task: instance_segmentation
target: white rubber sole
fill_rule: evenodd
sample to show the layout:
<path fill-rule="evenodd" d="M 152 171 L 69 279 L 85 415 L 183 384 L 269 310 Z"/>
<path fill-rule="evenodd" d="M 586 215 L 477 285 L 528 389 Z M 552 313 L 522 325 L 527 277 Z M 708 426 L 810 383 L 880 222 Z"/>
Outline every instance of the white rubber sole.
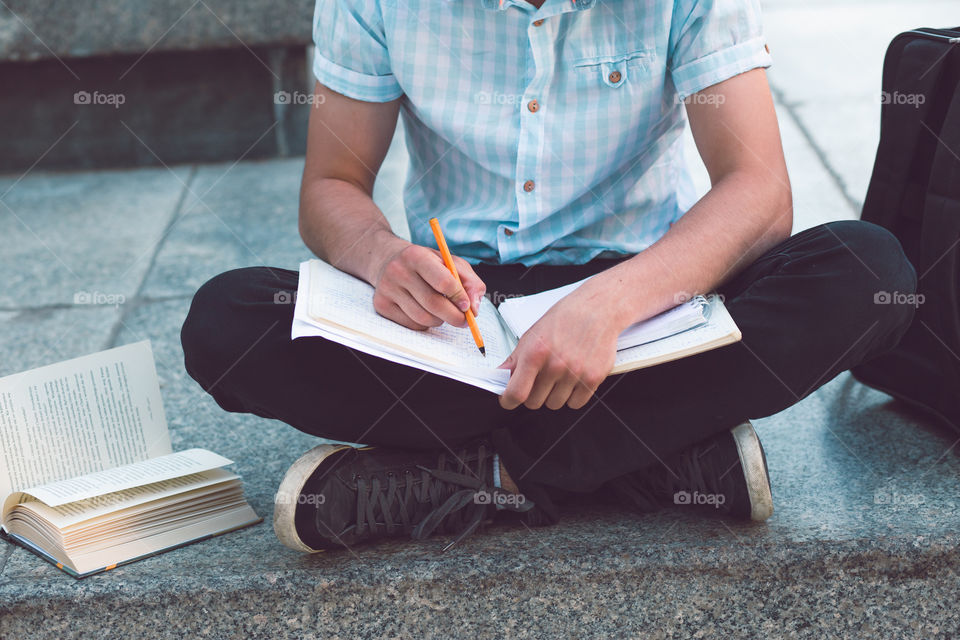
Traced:
<path fill-rule="evenodd" d="M 280 542 L 289 548 L 298 551 L 312 553 L 323 551 L 322 549 L 314 549 L 304 543 L 297 534 L 295 523 L 295 514 L 305 483 L 324 460 L 338 451 L 351 448 L 347 445 L 338 445 L 324 444 L 315 447 L 296 460 L 287 471 L 274 498 L 275 504 L 273 523 L 275 533 Z"/>
<path fill-rule="evenodd" d="M 751 519 L 755 521 L 766 521 L 773 513 L 774 509 L 769 480 L 759 439 L 751 423 L 745 422 L 732 429 L 731 433 L 734 438 L 745 476 L 751 508 Z"/>

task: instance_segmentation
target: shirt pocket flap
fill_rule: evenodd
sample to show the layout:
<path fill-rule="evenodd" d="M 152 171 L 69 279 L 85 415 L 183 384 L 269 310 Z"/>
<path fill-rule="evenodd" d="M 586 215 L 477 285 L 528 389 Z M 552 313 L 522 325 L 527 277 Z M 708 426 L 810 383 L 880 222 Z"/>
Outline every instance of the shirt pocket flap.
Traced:
<path fill-rule="evenodd" d="M 620 87 L 626 82 L 629 70 L 642 71 L 649 66 L 654 56 L 653 51 L 643 50 L 620 54 L 598 56 L 578 59 L 572 64 L 578 72 L 587 73 L 600 73 L 603 83 L 611 87 Z"/>

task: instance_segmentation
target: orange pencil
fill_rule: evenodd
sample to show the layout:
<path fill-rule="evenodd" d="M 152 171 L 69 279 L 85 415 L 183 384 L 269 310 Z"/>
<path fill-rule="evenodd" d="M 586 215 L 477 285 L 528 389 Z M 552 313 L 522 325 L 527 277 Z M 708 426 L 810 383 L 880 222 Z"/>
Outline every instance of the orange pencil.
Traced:
<path fill-rule="evenodd" d="M 437 218 L 431 218 L 429 222 L 445 264 L 456 280 L 461 287 L 463 286 L 444 237 Z M 476 344 L 481 354 L 485 356 L 485 349 L 484 342 L 472 310 L 468 308 L 465 313 L 466 319 Z"/>

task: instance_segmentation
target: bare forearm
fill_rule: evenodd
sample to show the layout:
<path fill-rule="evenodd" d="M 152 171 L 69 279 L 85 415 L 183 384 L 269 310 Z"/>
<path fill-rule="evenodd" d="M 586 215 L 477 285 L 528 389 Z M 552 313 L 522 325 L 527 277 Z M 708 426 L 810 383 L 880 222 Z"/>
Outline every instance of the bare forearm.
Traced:
<path fill-rule="evenodd" d="M 300 234 L 304 242 L 317 256 L 338 268 L 375 285 L 381 266 L 409 243 L 393 234 L 388 222 L 368 193 L 356 185 L 344 180 L 329 178 L 316 180 L 302 187 L 301 196 Z"/>
<path fill-rule="evenodd" d="M 633 322 L 646 319 L 676 304 L 678 294 L 690 295 L 710 291 L 790 234 L 792 216 L 790 189 L 772 99 L 763 69 L 754 69 L 697 92 L 702 96 L 718 99 L 692 101 L 686 106 L 693 136 L 712 181 L 713 189 L 653 245 L 636 256 L 596 276 L 555 305 L 524 335 L 504 366 L 511 371 L 510 381 L 500 401 L 507 410 L 518 406 L 580 409 L 588 402 L 614 365 L 618 335 Z"/>
<path fill-rule="evenodd" d="M 789 185 L 768 174 L 756 171 L 732 172 L 722 179 L 655 244 L 633 258 L 596 277 L 596 295 L 616 301 L 614 319 L 623 328 L 636 321 L 647 318 L 677 304 L 679 296 L 710 292 L 770 248 L 789 236 L 792 224 L 792 207 Z M 601 293 L 602 288 L 607 290 L 608 296 Z"/>

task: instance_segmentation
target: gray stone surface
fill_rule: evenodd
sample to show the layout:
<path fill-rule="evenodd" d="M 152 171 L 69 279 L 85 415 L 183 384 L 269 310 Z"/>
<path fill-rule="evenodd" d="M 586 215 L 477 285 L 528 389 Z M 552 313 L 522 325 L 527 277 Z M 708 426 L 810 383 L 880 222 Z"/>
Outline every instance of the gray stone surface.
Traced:
<path fill-rule="evenodd" d="M 793 233 L 833 220 L 856 218 L 859 213 L 845 197 L 844 193 L 828 167 L 824 165 L 821 156 L 805 134 L 802 120 L 797 113 L 782 104 L 778 104 L 777 108 L 782 142 L 793 194 L 794 216 Z M 685 152 L 697 192 L 700 196 L 710 189 L 709 175 L 698 155 L 692 135 L 688 129 L 684 134 Z"/>
<path fill-rule="evenodd" d="M 33 60 L 54 57 L 71 58 L 123 53 L 141 53 L 147 51 L 188 50 L 281 44 L 307 44 L 311 38 L 311 21 L 314 4 L 313 0 L 286 0 L 269 2 L 262 0 L 171 0 L 145 2 L 133 0 L 6 0 L 0 8 L 0 60 Z"/>
<path fill-rule="evenodd" d="M 795 110 L 827 166 L 836 173 L 840 185 L 850 200 L 861 205 L 864 199 L 878 142 L 882 67 L 887 45 L 897 34 L 919 27 L 953 27 L 960 23 L 955 0 L 916 0 L 909 2 L 800 2 L 793 0 L 764 0 L 765 29 L 774 62 L 770 72 L 771 83 L 784 104 Z"/>
<path fill-rule="evenodd" d="M 291 268 L 309 254 L 296 237 L 296 209 L 301 160 L 276 160 L 162 170 L 73 174 L 31 174 L 2 197 L 74 272 L 51 270 L 52 256 L 0 205 L 0 237 L 12 239 L 0 254 L 0 275 L 8 285 L 0 294 L 0 374 L 112 345 L 150 338 L 153 344 L 174 448 L 206 446 L 235 460 L 251 502 L 265 523 L 76 582 L 20 549 L 0 547 L 0 637 L 252 637 L 355 638 L 619 637 L 958 638 L 958 533 L 960 461 L 955 454 L 956 437 L 844 374 L 791 409 L 756 423 L 768 455 L 777 512 L 765 525 L 702 518 L 678 509 L 647 516 L 591 502 L 566 509 L 562 524 L 541 530 L 503 524 L 440 555 L 443 539 L 308 556 L 287 551 L 271 533 L 272 495 L 287 466 L 317 440 L 277 422 L 222 412 L 183 371 L 178 332 L 195 287 L 226 268 L 265 263 Z M 777 105 L 796 199 L 796 228 L 851 215 L 852 187 L 873 162 L 865 125 L 822 124 L 834 111 L 865 112 L 867 83 L 837 103 L 814 91 L 818 74 L 829 85 L 842 70 L 816 38 L 833 16 L 878 15 L 878 30 L 894 15 L 907 15 L 905 3 L 804 3 L 782 0 L 765 3 L 779 75 L 771 75 L 784 101 Z M 398 136 L 375 192 L 377 202 L 397 221 L 404 168 L 402 139 Z M 78 307 L 69 303 L 79 285 L 133 293 L 121 307 Z M 18 178 L 0 178 L 0 195 Z M 171 220 L 173 224 L 158 247 L 154 240 Z M 38 281 L 46 297 L 30 298 Z M 810 83 L 809 97 L 796 89 Z M 823 72 L 805 77 L 814 64 Z"/>
<path fill-rule="evenodd" d="M 779 105 L 778 110 L 782 141 L 793 195 L 794 218 L 793 233 L 833 220 L 858 218 L 859 211 L 854 209 L 846 199 L 843 192 L 804 134 L 801 122 L 785 107 Z"/>
<path fill-rule="evenodd" d="M 300 239 L 297 226 L 299 186 L 303 165 L 303 158 L 265 162 L 244 162 L 234 165 L 210 165 L 200 167 L 184 202 L 182 213 L 159 253 L 156 266 L 147 279 L 144 292 L 149 296 L 190 295 L 209 278 L 231 268 L 254 265 L 265 265 L 297 270 L 299 262 L 312 256 Z"/>
<path fill-rule="evenodd" d="M 123 314 L 123 306 L 96 305 L 84 306 L 65 305 L 6 311 L 0 311 L 0 325 L 4 329 L 0 333 L 0 377 L 29 369 L 80 356 L 103 349 L 110 339 L 113 330 Z"/>
<path fill-rule="evenodd" d="M 172 171 L 165 169 L 147 169 L 90 173 L 50 174 L 37 171 L 22 177 L 10 175 L 0 177 L 0 236 L 4 242 L 0 254 L 0 309 L 10 310 L 58 305 L 73 305 L 75 295 L 91 294 L 91 299 L 104 303 L 132 298 L 149 267 L 152 255 L 173 216 L 191 172 L 190 168 L 180 167 Z"/>

